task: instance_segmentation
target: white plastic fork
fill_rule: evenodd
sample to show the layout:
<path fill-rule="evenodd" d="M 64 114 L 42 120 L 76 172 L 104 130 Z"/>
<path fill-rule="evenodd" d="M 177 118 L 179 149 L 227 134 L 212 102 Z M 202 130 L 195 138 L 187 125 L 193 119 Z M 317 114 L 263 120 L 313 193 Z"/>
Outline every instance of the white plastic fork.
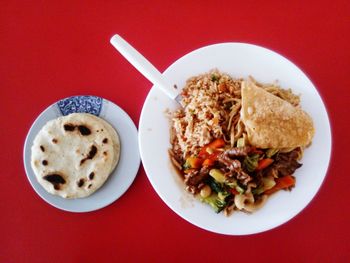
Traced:
<path fill-rule="evenodd" d="M 165 78 L 163 76 L 146 58 L 127 42 L 120 36 L 117 34 L 110 39 L 110 43 L 131 63 L 134 67 L 158 88 L 164 92 L 168 97 L 176 101 L 181 105 L 182 96 L 174 86 L 170 84 L 168 80 Z"/>

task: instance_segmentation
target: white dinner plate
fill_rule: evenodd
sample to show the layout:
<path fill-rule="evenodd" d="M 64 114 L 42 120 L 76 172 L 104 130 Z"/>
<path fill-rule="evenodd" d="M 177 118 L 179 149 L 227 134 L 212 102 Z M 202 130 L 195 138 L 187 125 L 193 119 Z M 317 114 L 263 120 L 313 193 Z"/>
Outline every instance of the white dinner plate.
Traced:
<path fill-rule="evenodd" d="M 139 143 L 142 162 L 147 175 L 154 189 L 165 203 L 182 218 L 199 227 L 213 232 L 231 235 L 244 235 L 262 232 L 276 227 L 286 222 L 295 216 L 308 205 L 318 191 L 325 177 L 330 159 L 331 147 L 331 131 L 327 113 L 321 98 L 313 84 L 303 72 L 294 64 L 282 56 L 268 49 L 254 45 L 241 43 L 222 43 L 201 48 L 184 56 L 171 65 L 163 74 L 172 84 L 176 84 L 179 89 L 183 88 L 188 77 L 207 72 L 215 68 L 232 76 L 246 78 L 250 75 L 260 82 L 269 83 L 278 80 L 282 88 L 292 88 L 293 92 L 301 95 L 301 107 L 312 116 L 316 130 L 316 134 L 310 147 L 306 149 L 302 160 L 303 166 L 295 172 L 296 186 L 291 192 L 281 191 L 271 196 L 264 207 L 252 214 L 248 214 L 241 212 L 234 212 L 230 217 L 226 217 L 222 214 L 217 214 L 207 205 L 201 202 L 185 191 L 183 183 L 172 166 L 168 156 L 168 151 L 170 147 L 169 132 L 169 122 L 165 113 L 168 109 L 172 111 L 178 108 L 178 104 L 167 97 L 158 89 L 153 87 L 149 93 L 143 107 L 139 125 Z"/>
<path fill-rule="evenodd" d="M 53 104 L 40 114 L 31 127 L 25 141 L 24 150 L 24 164 L 27 176 L 30 183 L 38 195 L 47 202 L 55 207 L 66 211 L 77 212 L 86 212 L 96 210 L 104 207 L 115 201 L 126 192 L 135 178 L 139 168 L 140 162 L 140 157 L 138 147 L 138 142 L 137 129 L 135 125 L 128 115 L 119 107 L 113 103 L 105 99 L 94 96 L 75 96 L 63 99 Z M 86 198 L 74 199 L 65 199 L 61 197 L 50 194 L 39 184 L 31 167 L 31 148 L 34 139 L 40 130 L 47 122 L 60 116 L 69 114 L 75 112 L 84 112 L 93 114 L 104 119 L 114 127 L 119 135 L 121 146 L 120 158 L 117 166 L 104 184 L 94 193 Z"/>

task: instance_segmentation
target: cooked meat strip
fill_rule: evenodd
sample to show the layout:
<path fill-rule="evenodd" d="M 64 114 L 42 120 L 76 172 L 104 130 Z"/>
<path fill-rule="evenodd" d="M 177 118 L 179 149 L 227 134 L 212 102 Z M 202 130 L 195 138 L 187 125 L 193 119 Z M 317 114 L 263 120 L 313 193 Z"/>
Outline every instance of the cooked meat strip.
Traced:
<path fill-rule="evenodd" d="M 252 177 L 246 173 L 242 170 L 238 171 L 240 172 L 237 172 L 236 178 L 244 185 L 247 185 L 251 180 L 252 182 Z"/>
<path fill-rule="evenodd" d="M 236 157 L 243 156 L 247 156 L 249 152 L 250 152 L 252 148 L 250 146 L 246 146 L 244 147 L 234 147 L 224 151 L 224 155 L 231 157 L 231 158 Z"/>
<path fill-rule="evenodd" d="M 290 152 L 286 153 L 278 153 L 273 164 L 266 170 L 266 173 L 275 177 L 280 177 L 288 175 L 292 175 L 295 171 L 295 170 L 299 168 L 303 165 L 297 162 L 298 157 L 299 159 L 300 149 L 298 148 Z"/>
<path fill-rule="evenodd" d="M 169 149 L 168 154 L 169 152 L 170 159 L 173 165 L 180 171 L 182 170 L 182 165 L 181 167 L 182 158 L 177 155 L 176 154 L 173 150 L 174 149 Z"/>
<path fill-rule="evenodd" d="M 229 170 L 225 175 L 229 177 L 234 177 L 238 180 L 244 185 L 245 185 L 252 180 L 252 177 L 243 171 L 241 167 L 241 162 L 237 159 L 230 159 L 233 157 L 245 156 L 249 150 L 248 148 L 244 147 L 242 148 L 233 148 L 220 154 L 218 157 L 218 162 L 224 165 Z"/>
<path fill-rule="evenodd" d="M 229 155 L 228 155 L 226 151 L 218 155 L 218 161 L 223 164 L 231 171 L 236 171 L 236 170 L 241 168 L 241 162 L 239 160 L 235 159 L 231 159 Z"/>
<path fill-rule="evenodd" d="M 191 186 L 197 186 L 205 180 L 209 175 L 209 168 L 205 167 L 203 167 L 198 171 L 199 170 L 194 170 L 189 173 L 185 175 L 185 181 L 186 185 Z"/>

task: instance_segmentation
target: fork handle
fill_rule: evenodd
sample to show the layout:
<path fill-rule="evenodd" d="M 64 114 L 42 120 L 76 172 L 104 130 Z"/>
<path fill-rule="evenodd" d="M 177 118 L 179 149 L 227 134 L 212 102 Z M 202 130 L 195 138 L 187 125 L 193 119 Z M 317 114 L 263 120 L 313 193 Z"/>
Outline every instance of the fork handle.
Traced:
<path fill-rule="evenodd" d="M 117 34 L 111 38 L 110 42 L 129 62 L 142 74 L 157 87 L 161 89 L 169 98 L 174 99 L 178 96 L 178 91 L 164 79 L 163 75 L 159 71 L 141 54 L 133 47 L 120 36 Z"/>

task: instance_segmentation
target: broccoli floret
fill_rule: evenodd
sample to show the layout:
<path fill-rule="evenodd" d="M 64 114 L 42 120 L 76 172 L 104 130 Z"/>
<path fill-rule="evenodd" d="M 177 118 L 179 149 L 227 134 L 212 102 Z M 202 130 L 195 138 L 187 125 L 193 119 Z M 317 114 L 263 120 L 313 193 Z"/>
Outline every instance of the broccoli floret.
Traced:
<path fill-rule="evenodd" d="M 202 201 L 210 205 L 214 210 L 217 213 L 221 212 L 224 208 L 225 208 L 226 204 L 225 200 L 221 200 L 218 196 L 218 195 L 214 193 L 207 197 L 202 199 Z"/>
<path fill-rule="evenodd" d="M 218 182 L 213 178 L 212 177 L 208 177 L 206 180 L 206 182 L 211 188 L 211 189 L 217 193 L 222 192 L 223 190 L 222 184 Z"/>

